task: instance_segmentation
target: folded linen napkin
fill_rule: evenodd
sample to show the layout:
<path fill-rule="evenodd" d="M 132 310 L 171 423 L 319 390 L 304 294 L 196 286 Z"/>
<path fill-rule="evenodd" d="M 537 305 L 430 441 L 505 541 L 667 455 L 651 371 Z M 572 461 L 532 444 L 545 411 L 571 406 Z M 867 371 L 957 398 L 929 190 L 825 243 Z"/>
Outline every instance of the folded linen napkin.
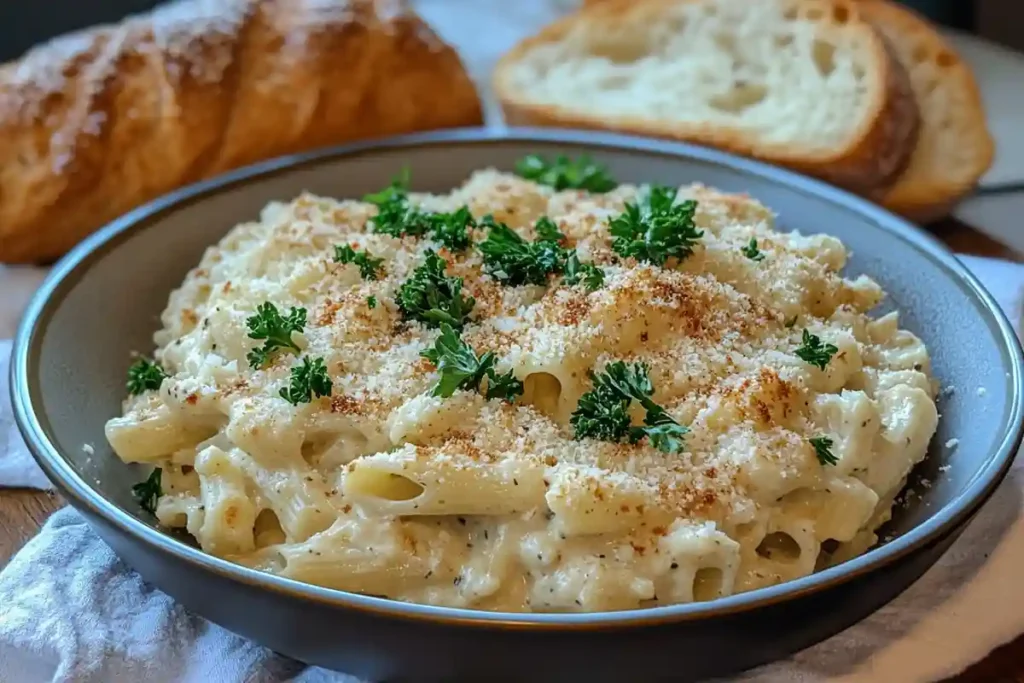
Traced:
<path fill-rule="evenodd" d="M 144 680 L 159 683 L 279 683 L 358 683 L 354 677 L 302 665 L 188 613 L 121 563 L 75 511 L 61 509 L 0 574 L 0 681 L 101 683 Z M 876 614 L 817 646 L 734 679 L 748 683 L 925 683 L 951 676 L 1024 631 L 1024 583 L 1019 581 L 1019 567 L 1024 565 L 1024 463 L 1023 459 L 955 545 L 921 580 Z M 6 382 L 10 342 L 0 342 L 0 486 L 46 485 L 11 422 Z M 964 256 L 962 260 L 982 281 L 1019 328 L 1024 280 L 1024 265 Z M 25 283 L 38 281 L 38 273 L 0 270 L 0 302 L 16 315 L 23 302 L 5 293 L 30 289 Z M 11 334 L 10 318 L 0 318 L 0 338 Z"/>

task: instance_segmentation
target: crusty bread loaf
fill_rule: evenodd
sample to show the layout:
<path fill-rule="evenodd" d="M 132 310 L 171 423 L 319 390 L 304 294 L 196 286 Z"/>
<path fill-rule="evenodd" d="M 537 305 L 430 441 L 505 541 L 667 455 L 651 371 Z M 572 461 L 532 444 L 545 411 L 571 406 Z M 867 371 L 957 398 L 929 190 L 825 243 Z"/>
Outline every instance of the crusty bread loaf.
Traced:
<path fill-rule="evenodd" d="M 908 160 L 916 138 L 919 117 L 907 77 L 884 40 L 862 16 L 855 2 L 836 0 L 609 0 L 589 5 L 519 44 L 500 61 L 494 76 L 495 88 L 509 123 L 610 129 L 694 141 L 785 165 L 867 195 L 878 196 L 893 182 Z"/>
<path fill-rule="evenodd" d="M 906 169 L 882 200 L 887 207 L 910 218 L 924 222 L 944 216 L 957 201 L 971 191 L 993 161 L 994 145 L 988 130 L 980 94 L 972 72 L 942 36 L 925 20 L 907 9 L 882 0 L 863 0 L 861 9 L 867 18 L 886 36 L 909 75 L 922 118 L 922 125 L 917 145 Z"/>
<path fill-rule="evenodd" d="M 480 100 L 456 53 L 433 33 L 401 0 L 180 0 L 145 15 L 54 40 L 29 52 L 20 60 L 0 67 L 0 262 L 51 261 L 106 222 L 159 195 L 196 180 L 263 159 L 363 137 L 482 123 Z"/>

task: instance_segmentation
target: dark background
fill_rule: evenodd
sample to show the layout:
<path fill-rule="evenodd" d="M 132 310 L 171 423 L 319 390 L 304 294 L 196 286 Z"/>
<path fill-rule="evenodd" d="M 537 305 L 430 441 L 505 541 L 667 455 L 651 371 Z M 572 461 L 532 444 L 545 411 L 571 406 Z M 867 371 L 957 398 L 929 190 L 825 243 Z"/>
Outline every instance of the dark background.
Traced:
<path fill-rule="evenodd" d="M 16 58 L 34 44 L 61 33 L 97 24 L 115 21 L 127 14 L 143 11 L 159 3 L 155 0 L 0 0 L 0 62 Z M 1024 3 L 1019 0 L 902 0 L 907 4 L 929 15 L 934 19 L 965 30 L 974 30 L 982 35 L 1024 50 Z"/>

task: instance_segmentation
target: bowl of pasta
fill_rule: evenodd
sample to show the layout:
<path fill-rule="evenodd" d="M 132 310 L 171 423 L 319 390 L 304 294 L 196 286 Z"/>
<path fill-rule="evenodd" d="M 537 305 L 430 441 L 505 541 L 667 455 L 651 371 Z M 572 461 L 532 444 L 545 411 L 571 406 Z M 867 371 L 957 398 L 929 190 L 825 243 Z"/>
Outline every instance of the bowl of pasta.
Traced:
<path fill-rule="evenodd" d="M 376 680 L 698 680 L 774 660 L 834 634 L 898 595 L 939 558 L 1002 480 L 1022 439 L 1022 356 L 1013 329 L 978 282 L 932 237 L 867 202 L 818 182 L 759 163 L 692 146 L 606 134 L 520 130 L 494 132 L 470 130 L 403 137 L 276 160 L 185 189 L 129 214 L 87 240 L 55 268 L 26 312 L 12 359 L 12 390 L 17 421 L 36 458 L 61 491 L 130 566 L 193 611 L 295 658 Z"/>

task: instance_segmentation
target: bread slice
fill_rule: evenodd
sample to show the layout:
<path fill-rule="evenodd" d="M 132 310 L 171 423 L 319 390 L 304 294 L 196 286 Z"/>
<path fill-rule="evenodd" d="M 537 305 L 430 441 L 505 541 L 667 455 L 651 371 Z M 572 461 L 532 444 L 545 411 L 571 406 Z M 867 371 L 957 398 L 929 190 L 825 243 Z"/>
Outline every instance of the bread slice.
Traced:
<path fill-rule="evenodd" d="M 889 41 L 909 76 L 922 118 L 922 125 L 917 145 L 906 169 L 882 200 L 887 207 L 912 219 L 925 222 L 944 216 L 960 198 L 969 193 L 991 165 L 994 153 L 994 144 L 988 130 L 980 94 L 972 72 L 942 36 L 924 19 L 907 9 L 883 0 L 862 0 L 861 11 Z"/>
<path fill-rule="evenodd" d="M 591 4 L 518 44 L 501 59 L 494 75 L 495 88 L 507 121 L 512 124 L 609 129 L 697 142 L 782 164 L 874 197 L 893 183 L 908 161 L 917 135 L 919 117 L 907 76 L 885 42 L 861 14 L 856 1 L 839 0 L 610 0 Z"/>

